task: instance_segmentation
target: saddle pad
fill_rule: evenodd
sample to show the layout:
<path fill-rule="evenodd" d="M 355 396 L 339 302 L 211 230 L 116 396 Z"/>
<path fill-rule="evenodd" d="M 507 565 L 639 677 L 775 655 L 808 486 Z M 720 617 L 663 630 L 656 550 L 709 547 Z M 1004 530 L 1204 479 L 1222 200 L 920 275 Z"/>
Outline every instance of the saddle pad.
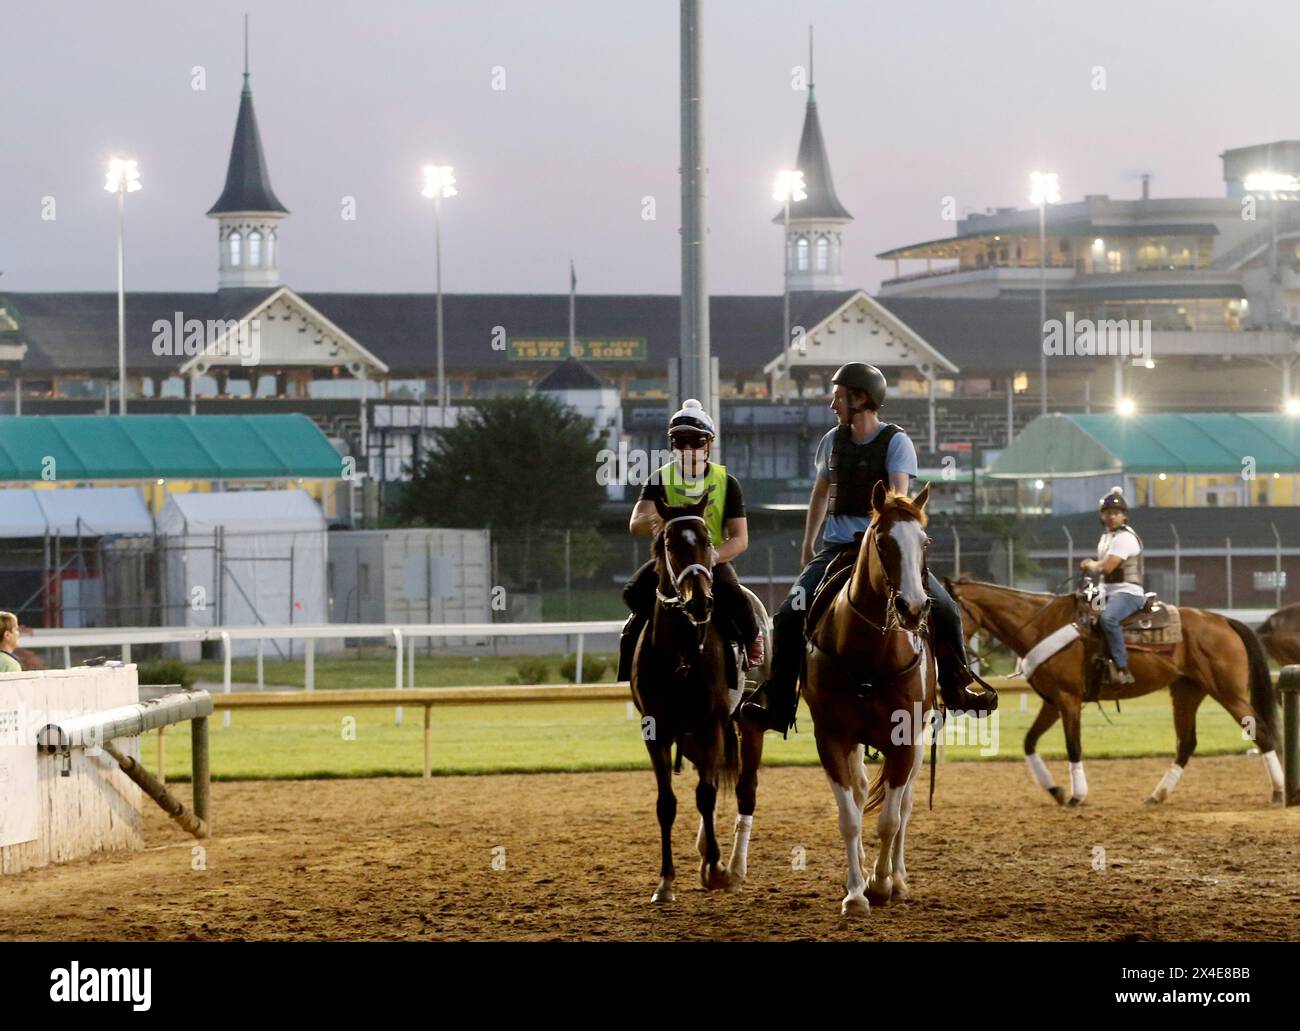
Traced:
<path fill-rule="evenodd" d="M 1079 629 L 1076 623 L 1071 622 L 1059 628 L 1040 641 L 1025 654 L 1020 663 L 1021 670 L 1026 678 L 1030 678 L 1037 667 L 1080 637 Z"/>
<path fill-rule="evenodd" d="M 838 593 L 843 585 L 852 576 L 853 566 L 848 565 L 842 567 L 829 577 L 822 580 L 812 597 L 805 621 L 804 630 L 805 639 L 811 639 L 812 635 L 817 623 Z"/>

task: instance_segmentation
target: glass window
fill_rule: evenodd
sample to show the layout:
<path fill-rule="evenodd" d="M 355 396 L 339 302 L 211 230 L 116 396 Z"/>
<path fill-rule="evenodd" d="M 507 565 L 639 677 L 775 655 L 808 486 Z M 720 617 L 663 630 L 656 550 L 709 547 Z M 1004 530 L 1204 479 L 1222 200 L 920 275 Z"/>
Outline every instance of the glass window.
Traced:
<path fill-rule="evenodd" d="M 798 271 L 804 271 L 808 270 L 809 254 L 809 245 L 806 238 L 800 238 L 797 243 L 796 248 L 796 267 Z"/>
<path fill-rule="evenodd" d="M 816 268 L 819 272 L 828 270 L 829 242 L 825 237 L 819 237 L 816 244 L 815 256 Z"/>
<path fill-rule="evenodd" d="M 1119 250 L 1108 250 L 1106 255 L 1107 257 L 1107 271 L 1111 273 L 1118 273 L 1123 271 L 1123 253 Z"/>
<path fill-rule="evenodd" d="M 261 251 L 262 237 L 261 233 L 255 230 L 249 234 L 248 247 L 248 264 L 253 267 L 260 267 L 261 263 Z"/>
<path fill-rule="evenodd" d="M 231 266 L 237 267 L 242 265 L 242 238 L 240 233 L 236 230 L 231 232 L 229 239 L 229 258 Z"/>
<path fill-rule="evenodd" d="M 273 267 L 275 264 L 275 252 L 276 234 L 272 232 L 268 234 L 266 241 L 266 263 L 267 267 Z"/>

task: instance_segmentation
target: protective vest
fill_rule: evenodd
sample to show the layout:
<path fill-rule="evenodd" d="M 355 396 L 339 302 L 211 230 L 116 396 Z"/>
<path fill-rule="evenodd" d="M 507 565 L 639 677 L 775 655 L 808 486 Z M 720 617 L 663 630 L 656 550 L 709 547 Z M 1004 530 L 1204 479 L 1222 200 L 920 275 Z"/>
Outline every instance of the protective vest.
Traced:
<path fill-rule="evenodd" d="M 709 487 L 713 488 L 704 515 L 714 547 L 720 546 L 725 539 L 723 527 L 723 516 L 727 483 L 726 466 L 710 461 L 703 477 L 695 481 L 687 481 L 683 477 L 677 463 L 673 460 L 658 470 L 659 481 L 664 487 L 667 505 L 674 507 L 682 507 L 696 504 Z"/>
<path fill-rule="evenodd" d="M 876 482 L 883 480 L 888 487 L 889 477 L 886 461 L 890 440 L 903 430 L 897 424 L 886 424 L 869 443 L 860 445 L 853 442 L 851 428 L 846 426 L 839 427 L 834 438 L 828 465 L 830 481 L 828 508 L 832 515 L 869 517 L 871 513 L 871 493 Z"/>
<path fill-rule="evenodd" d="M 1106 584 L 1117 583 L 1130 583 L 1142 587 L 1144 580 L 1144 559 L 1141 539 L 1131 527 L 1126 524 L 1117 528 L 1116 533 L 1125 532 L 1131 533 L 1138 540 L 1139 552 L 1135 557 L 1122 560 L 1119 566 L 1110 572 L 1103 575 L 1102 579 Z"/>

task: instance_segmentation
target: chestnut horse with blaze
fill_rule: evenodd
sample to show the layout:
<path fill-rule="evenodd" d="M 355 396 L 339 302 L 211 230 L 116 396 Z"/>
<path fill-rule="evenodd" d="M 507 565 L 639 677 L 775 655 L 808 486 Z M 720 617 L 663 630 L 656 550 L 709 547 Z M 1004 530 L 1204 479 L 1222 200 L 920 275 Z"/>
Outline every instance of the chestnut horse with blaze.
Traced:
<path fill-rule="evenodd" d="M 913 501 L 877 482 L 872 493 L 872 520 L 860 544 L 851 573 L 837 591 L 832 580 L 822 589 L 836 591 L 832 599 L 817 596 L 809 614 L 804 693 L 812 716 L 818 753 L 835 797 L 848 862 L 847 891 L 840 910 L 845 916 L 868 913 L 871 901 L 879 905 L 909 898 L 903 843 L 912 808 L 913 784 L 923 761 L 923 722 L 935 707 L 936 665 L 928 634 L 925 560 L 928 484 Z M 866 853 L 862 838 L 863 814 L 877 808 L 878 854 L 869 880 L 863 876 Z M 879 751 L 884 761 L 873 783 L 868 787 L 863 746 Z"/>
<path fill-rule="evenodd" d="M 1283 770 L 1275 748 L 1280 744 L 1275 693 L 1264 649 L 1253 631 L 1243 623 L 1211 611 L 1180 605 L 1182 641 L 1159 652 L 1141 644 L 1128 644 L 1134 684 L 1102 686 L 1102 699 L 1127 699 L 1170 688 L 1177 741 L 1176 759 L 1146 801 L 1154 804 L 1167 800 L 1180 780 L 1197 744 L 1195 715 L 1204 698 L 1211 697 L 1227 710 L 1260 752 L 1269 778 L 1273 803 L 1283 801 Z M 1088 789 L 1082 761 L 1081 724 L 1088 651 L 1094 643 L 1077 636 L 1028 672 L 1029 682 L 1043 703 L 1023 742 L 1030 774 L 1059 804 L 1082 805 Z M 1059 632 L 1067 639 L 1076 613 L 1076 596 L 1028 592 L 962 577 L 946 583 L 962 612 L 965 630 L 984 629 L 1022 658 L 1047 637 Z M 1059 718 L 1063 725 L 1071 776 L 1070 795 L 1058 786 L 1036 750 L 1038 740 Z"/>

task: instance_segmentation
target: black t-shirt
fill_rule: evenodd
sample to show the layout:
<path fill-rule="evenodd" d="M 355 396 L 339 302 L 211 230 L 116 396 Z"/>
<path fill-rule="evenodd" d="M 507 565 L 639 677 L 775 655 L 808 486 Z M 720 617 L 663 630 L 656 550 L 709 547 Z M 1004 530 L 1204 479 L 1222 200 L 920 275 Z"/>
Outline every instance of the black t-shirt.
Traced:
<path fill-rule="evenodd" d="M 723 522 L 724 528 L 728 520 L 746 517 L 742 488 L 737 479 L 729 473 L 726 478 L 726 493 L 723 508 Z M 666 494 L 662 484 L 648 482 L 642 488 L 637 502 L 657 500 L 666 501 Z"/>

